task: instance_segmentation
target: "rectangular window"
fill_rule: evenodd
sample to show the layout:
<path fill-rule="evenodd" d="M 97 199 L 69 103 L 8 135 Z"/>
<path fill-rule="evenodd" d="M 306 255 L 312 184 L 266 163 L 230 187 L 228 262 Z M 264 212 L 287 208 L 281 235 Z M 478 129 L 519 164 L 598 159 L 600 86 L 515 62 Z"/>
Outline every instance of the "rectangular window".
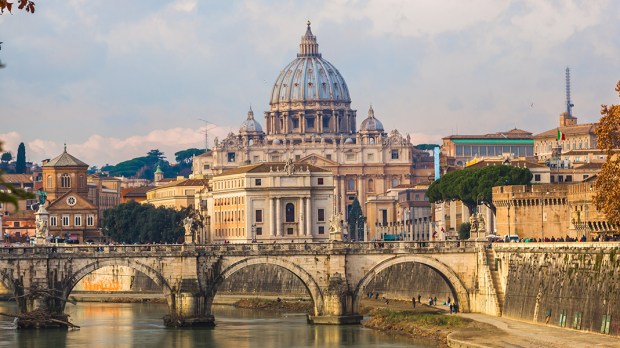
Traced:
<path fill-rule="evenodd" d="M 50 216 L 50 226 L 57 226 L 57 216 Z"/>
<path fill-rule="evenodd" d="M 550 182 L 553 183 L 555 182 L 555 177 L 556 176 L 552 175 L 550 177 Z"/>
<path fill-rule="evenodd" d="M 320 222 L 324 222 L 325 220 L 325 210 L 323 209 L 318 209 L 318 216 L 317 220 Z"/>
<path fill-rule="evenodd" d="M 558 178 L 558 182 L 564 182 L 564 177 L 563 175 L 559 175 Z"/>
<path fill-rule="evenodd" d="M 332 160 L 332 155 L 331 154 L 327 154 L 326 157 L 328 160 Z"/>
<path fill-rule="evenodd" d="M 255 179 L 255 186 L 261 186 L 262 184 L 262 180 L 260 179 Z"/>
<path fill-rule="evenodd" d="M 346 160 L 349 161 L 353 161 L 355 158 L 354 154 L 346 154 Z"/>
<path fill-rule="evenodd" d="M 274 162 L 278 162 L 280 159 L 280 157 L 276 155 L 272 156 L 272 161 Z"/>
<path fill-rule="evenodd" d="M 535 174 L 534 177 L 534 181 L 539 182 L 541 181 L 541 175 L 539 174 Z"/>
<path fill-rule="evenodd" d="M 306 121 L 307 127 L 310 129 L 314 128 L 314 124 L 315 120 L 314 118 L 307 118 Z"/>
<path fill-rule="evenodd" d="M 399 151 L 397 150 L 392 150 L 391 153 L 391 158 L 394 159 L 398 159 L 399 157 Z"/>
<path fill-rule="evenodd" d="M 572 182 L 572 175 L 567 175 L 565 179 L 565 182 Z"/>
<path fill-rule="evenodd" d="M 464 146 L 464 156 L 469 157 L 467 156 L 471 156 L 471 146 Z"/>
<path fill-rule="evenodd" d="M 324 234 L 325 229 L 324 226 L 319 226 L 318 229 L 318 234 Z"/>
<path fill-rule="evenodd" d="M 256 235 L 262 235 L 262 227 L 256 227 Z"/>
<path fill-rule="evenodd" d="M 472 146 L 472 156 L 477 156 L 479 153 L 479 147 L 477 146 Z"/>
<path fill-rule="evenodd" d="M 235 155 L 237 155 L 233 152 L 230 152 L 227 154 L 228 162 L 235 162 Z"/>
<path fill-rule="evenodd" d="M 289 227 L 288 229 L 287 227 L 287 234 L 289 235 L 293 235 L 294 229 Z"/>
<path fill-rule="evenodd" d="M 299 119 L 297 118 L 293 118 L 292 120 L 292 124 L 294 129 L 299 128 Z"/>
<path fill-rule="evenodd" d="M 323 185 L 324 183 L 324 178 L 318 178 L 318 185 Z"/>
<path fill-rule="evenodd" d="M 209 164 L 205 164 L 203 167 L 204 170 L 206 170 L 210 169 L 210 165 Z"/>
<path fill-rule="evenodd" d="M 260 223 L 264 222 L 263 221 L 263 211 L 261 210 L 256 210 L 255 213 L 255 222 Z"/>
<path fill-rule="evenodd" d="M 94 226 L 94 216 L 93 214 L 89 214 L 88 216 L 87 214 L 87 225 L 90 226 Z"/>
<path fill-rule="evenodd" d="M 13 222 L 13 227 L 19 227 L 19 222 Z"/>
<path fill-rule="evenodd" d="M 367 160 L 370 161 L 374 161 L 374 154 L 367 154 Z"/>
<path fill-rule="evenodd" d="M 80 215 L 75 215 L 74 218 L 74 225 L 77 226 L 82 226 L 82 216 Z"/>
<path fill-rule="evenodd" d="M 300 155 L 295 155 L 295 160 L 298 161 L 300 160 Z"/>
<path fill-rule="evenodd" d="M 463 146 L 461 145 L 457 145 L 456 148 L 456 156 L 463 156 Z"/>
<path fill-rule="evenodd" d="M 487 147 L 485 146 L 480 146 L 479 149 L 480 152 L 479 153 L 480 156 L 487 156 Z"/>
<path fill-rule="evenodd" d="M 62 226 L 69 226 L 70 224 L 70 219 L 69 215 L 63 215 L 62 218 Z"/>

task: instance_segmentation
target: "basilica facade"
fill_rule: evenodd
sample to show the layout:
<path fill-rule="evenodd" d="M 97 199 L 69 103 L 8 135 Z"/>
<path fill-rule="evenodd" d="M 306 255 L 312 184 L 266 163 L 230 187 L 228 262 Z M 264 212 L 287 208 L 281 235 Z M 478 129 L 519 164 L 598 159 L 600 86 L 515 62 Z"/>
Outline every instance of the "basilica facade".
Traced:
<path fill-rule="evenodd" d="M 334 176 L 334 188 L 333 197 L 335 209 L 345 216 L 353 201 L 357 196 L 366 217 L 366 202 L 400 185 L 427 185 L 433 174 L 432 157 L 426 152 L 414 148 L 409 135 L 402 135 L 397 129 L 387 132 L 371 106 L 358 129 L 357 112 L 351 108 L 351 100 L 346 82 L 336 67 L 322 57 L 317 42 L 308 22 L 306 33 L 302 36 L 297 57 L 282 70 L 275 80 L 269 100 L 269 110 L 264 113 L 264 126 L 256 120 L 254 112 L 250 109 L 237 134 L 231 133 L 224 139 L 216 139 L 213 148 L 193 160 L 193 175 L 213 176 L 238 166 L 268 162 L 282 162 L 290 160 L 297 165 L 307 164 L 329 170 Z"/>

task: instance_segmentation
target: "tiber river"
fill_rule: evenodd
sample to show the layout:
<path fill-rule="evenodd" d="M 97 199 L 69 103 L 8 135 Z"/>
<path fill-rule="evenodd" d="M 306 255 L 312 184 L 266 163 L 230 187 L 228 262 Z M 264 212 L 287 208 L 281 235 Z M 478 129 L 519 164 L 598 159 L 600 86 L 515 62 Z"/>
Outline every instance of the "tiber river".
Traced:
<path fill-rule="evenodd" d="M 433 347 L 433 345 L 417 343 L 408 338 L 400 337 L 392 337 L 358 325 L 346 326 L 317 326 L 307 324 L 305 314 L 277 314 L 253 310 L 237 309 L 231 306 L 212 306 L 217 325 L 214 329 L 166 329 L 161 318 L 167 313 L 166 304 L 80 303 L 76 305 L 67 304 L 66 313 L 70 315 L 70 321 L 82 328 L 78 330 L 40 330 L 18 331 L 13 329 L 12 318 L 0 317 L 0 347 L 36 348 L 41 347 L 138 347 L 142 348 L 163 347 L 212 347 L 233 348 L 310 347 L 316 348 L 329 347 Z M 0 302 L 0 313 L 15 313 L 17 309 L 14 302 Z"/>

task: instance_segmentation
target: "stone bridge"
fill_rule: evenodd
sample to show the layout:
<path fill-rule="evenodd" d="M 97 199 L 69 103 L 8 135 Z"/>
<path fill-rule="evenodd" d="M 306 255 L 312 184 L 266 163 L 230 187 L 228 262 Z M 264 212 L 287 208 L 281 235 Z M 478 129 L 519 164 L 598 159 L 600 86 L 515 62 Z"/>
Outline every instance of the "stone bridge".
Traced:
<path fill-rule="evenodd" d="M 100 245 L 12 247 L 0 247 L 0 280 L 15 293 L 20 312 L 25 312 L 44 306 L 57 313 L 63 311 L 71 291 L 82 278 L 98 269 L 108 266 L 127 266 L 143 273 L 162 288 L 168 303 L 170 313 L 165 321 L 168 326 L 208 326 L 214 324 L 211 307 L 219 286 L 234 273 L 249 266 L 263 264 L 281 267 L 291 272 L 302 281 L 313 301 L 314 308 L 310 320 L 315 323 L 347 324 L 361 321 L 358 310 L 365 286 L 380 272 L 392 266 L 403 263 L 414 263 L 426 265 L 436 272 L 445 280 L 462 311 L 499 314 L 497 295 L 493 287 L 482 245 L 475 242 L 445 242 L 387 242 L 380 245 L 376 243 L 322 243 L 193 245 Z M 24 295 L 35 289 L 53 289 L 56 295 L 35 299 Z"/>

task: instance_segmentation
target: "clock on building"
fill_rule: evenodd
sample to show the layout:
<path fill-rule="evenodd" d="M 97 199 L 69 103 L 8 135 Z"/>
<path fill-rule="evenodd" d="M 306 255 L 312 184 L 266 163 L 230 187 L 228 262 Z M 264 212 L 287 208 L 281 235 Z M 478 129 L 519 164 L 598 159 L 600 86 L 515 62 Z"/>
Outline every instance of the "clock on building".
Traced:
<path fill-rule="evenodd" d="M 74 206 L 77 202 L 77 200 L 75 196 L 69 196 L 68 198 L 67 196 L 66 203 L 70 206 Z"/>

